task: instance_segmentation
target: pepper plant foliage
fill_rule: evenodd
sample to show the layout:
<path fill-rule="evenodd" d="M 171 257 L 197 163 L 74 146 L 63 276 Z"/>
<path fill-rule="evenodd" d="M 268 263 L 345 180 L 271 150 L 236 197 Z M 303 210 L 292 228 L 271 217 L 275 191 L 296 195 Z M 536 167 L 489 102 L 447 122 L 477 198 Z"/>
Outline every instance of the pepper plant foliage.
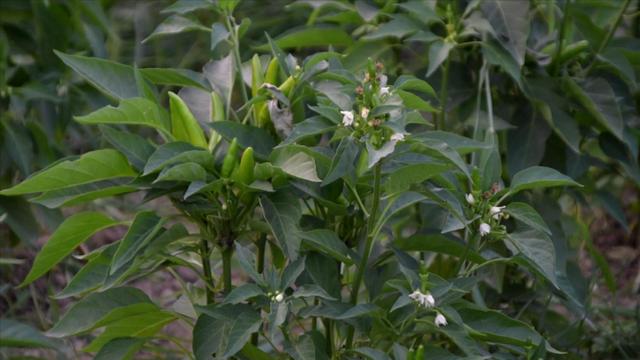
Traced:
<path fill-rule="evenodd" d="M 426 352 L 442 358 L 537 358 L 562 354 L 565 349 L 544 321 L 550 301 L 569 308 L 568 318 L 583 319 L 586 315 L 585 295 L 568 271 L 564 233 L 549 226 L 524 195 L 552 187 L 581 187 L 576 181 L 549 166 L 526 166 L 504 177 L 490 81 L 504 70 L 547 117 L 554 132 L 571 147 L 576 144 L 567 134 L 578 126 L 559 119 L 567 114 L 540 99 L 531 83 L 520 78 L 526 44 L 513 42 L 512 19 L 504 18 L 499 29 L 493 13 L 472 1 L 457 20 L 451 6 L 428 7 L 416 0 L 383 10 L 390 21 L 373 28 L 361 28 L 371 42 L 384 37 L 430 39 L 428 75 L 442 67 L 442 73 L 451 71 L 448 55 L 462 35 L 481 45 L 480 81 L 468 91 L 474 92 L 475 122 L 471 138 L 449 131 L 448 113 L 456 114 L 455 104 L 446 106 L 447 88 L 437 94 L 423 75 L 388 73 L 383 63 L 370 58 L 354 70 L 335 49 L 303 56 L 288 55 L 282 48 L 298 47 L 294 36 L 267 39 L 263 54 L 242 62 L 239 42 L 248 25 L 233 18 L 234 1 L 200 5 L 219 14 L 223 21 L 212 25 L 211 49 L 216 56 L 199 71 L 165 68 L 141 68 L 73 54 L 56 53 L 63 62 L 117 103 L 74 118 L 82 125 L 99 127 L 106 147 L 58 161 L 0 193 L 5 196 L 30 195 L 30 201 L 52 208 L 83 205 L 102 198 L 142 193 L 133 218 L 114 218 L 92 205 L 66 218 L 41 249 L 22 285 L 29 284 L 54 268 L 92 235 L 109 227 L 126 225 L 129 231 L 119 240 L 82 255 L 83 266 L 55 298 L 74 298 L 74 303 L 46 334 L 52 338 L 95 334 L 84 350 L 100 356 L 117 353 L 130 358 L 162 335 L 165 325 L 180 321 L 193 329 L 191 356 L 197 359 L 222 358 L 266 359 L 271 358 L 323 359 L 327 358 L 423 359 Z M 171 273 L 183 287 L 172 299 L 153 299 L 130 284 L 161 270 Z M 566 84 L 616 142 L 632 142 L 621 127 L 612 128 L 588 99 L 598 87 L 576 84 L 567 76 Z M 197 9 L 180 2 L 166 10 L 177 13 L 166 21 L 184 25 L 182 14 Z M 201 278 L 195 284 L 184 281 L 176 268 L 189 268 Z M 157 199 L 170 202 L 175 211 L 158 211 L 146 204 Z M 551 60 L 552 73 L 570 59 L 562 50 Z M 436 39 L 429 30 L 432 22 L 443 26 L 449 37 Z M 163 37 L 168 26 L 161 25 L 151 37 Z M 433 14 L 421 24 L 416 10 Z M 503 12 L 504 2 L 487 2 Z"/>

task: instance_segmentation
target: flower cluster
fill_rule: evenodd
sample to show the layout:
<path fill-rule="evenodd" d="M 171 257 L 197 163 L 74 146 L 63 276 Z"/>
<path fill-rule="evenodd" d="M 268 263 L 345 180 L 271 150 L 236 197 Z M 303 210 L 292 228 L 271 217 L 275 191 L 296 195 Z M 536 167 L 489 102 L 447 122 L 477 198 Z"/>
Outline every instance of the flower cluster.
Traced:
<path fill-rule="evenodd" d="M 393 131 L 383 124 L 388 120 L 389 113 L 379 114 L 373 114 L 372 110 L 378 106 L 385 103 L 393 93 L 392 88 L 387 85 L 387 76 L 382 73 L 384 67 L 380 62 L 374 64 L 370 62 L 368 69 L 365 73 L 361 84 L 355 88 L 356 98 L 356 104 L 353 106 L 358 110 L 346 110 L 340 111 L 342 118 L 341 122 L 344 127 L 352 129 L 354 134 L 357 138 L 364 137 L 377 148 L 390 141 L 395 142 L 399 142 L 405 140 L 405 134 Z"/>
<path fill-rule="evenodd" d="M 417 289 L 407 296 L 419 305 L 427 309 L 431 309 L 435 307 L 435 300 L 431 293 L 427 292 L 423 293 L 421 290 Z M 448 325 L 446 317 L 439 312 L 436 311 L 436 315 L 434 320 L 434 324 L 439 327 Z"/>
<path fill-rule="evenodd" d="M 433 296 L 428 292 L 427 293 L 423 293 L 418 289 L 417 288 L 414 292 L 409 295 L 409 298 L 416 302 L 419 305 L 429 309 L 435 306 L 435 300 Z"/>
<path fill-rule="evenodd" d="M 269 292 L 267 295 L 273 303 L 274 302 L 282 302 L 284 299 L 284 294 L 280 291 L 276 290 L 275 292 Z"/>
<path fill-rule="evenodd" d="M 480 221 L 477 230 L 481 237 L 485 237 L 493 233 L 496 234 L 504 233 L 504 226 L 500 224 L 501 220 L 508 218 L 508 214 L 504 211 L 505 207 L 490 203 L 491 196 L 498 191 L 498 187 L 494 185 L 491 190 L 481 195 L 479 201 L 473 193 L 469 193 L 465 195 L 466 202 L 470 205 L 474 212 L 480 216 Z"/>

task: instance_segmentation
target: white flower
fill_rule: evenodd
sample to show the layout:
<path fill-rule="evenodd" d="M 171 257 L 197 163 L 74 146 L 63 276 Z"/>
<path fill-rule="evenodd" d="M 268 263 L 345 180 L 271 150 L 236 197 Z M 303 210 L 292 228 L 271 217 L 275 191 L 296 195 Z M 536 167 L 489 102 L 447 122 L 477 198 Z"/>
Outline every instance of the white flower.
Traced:
<path fill-rule="evenodd" d="M 387 86 L 381 86 L 379 92 L 379 96 L 389 95 L 390 93 L 390 88 Z"/>
<path fill-rule="evenodd" d="M 390 138 L 391 141 L 403 141 L 405 139 L 405 135 L 401 133 L 394 133 Z"/>
<path fill-rule="evenodd" d="M 368 116 L 370 111 L 367 107 L 363 107 L 361 110 L 361 116 L 363 119 L 367 119 Z"/>
<path fill-rule="evenodd" d="M 436 326 L 440 327 L 441 326 L 445 326 L 448 324 L 446 319 L 441 313 L 437 313 L 436 317 L 434 322 Z"/>
<path fill-rule="evenodd" d="M 280 292 L 276 292 L 276 296 L 275 294 L 274 299 L 276 302 L 282 302 L 284 298 L 283 294 Z"/>
<path fill-rule="evenodd" d="M 485 223 L 481 223 L 479 227 L 479 231 L 481 236 L 484 236 L 490 233 L 491 232 L 491 228 L 489 224 Z"/>
<path fill-rule="evenodd" d="M 420 305 L 426 308 L 430 308 L 434 306 L 435 306 L 435 300 L 433 296 L 429 293 L 423 294 L 421 291 L 416 289 L 414 292 L 409 295 L 409 298 L 416 302 Z"/>
<path fill-rule="evenodd" d="M 466 198 L 467 203 L 472 205 L 475 204 L 475 199 L 473 195 L 474 194 L 469 193 L 465 195 L 465 200 Z"/>
<path fill-rule="evenodd" d="M 353 111 L 342 111 L 340 112 L 343 116 L 342 123 L 344 126 L 350 126 L 353 124 L 354 120 L 354 115 Z"/>
<path fill-rule="evenodd" d="M 506 207 L 504 206 L 494 206 L 490 208 L 490 214 L 494 219 L 499 220 L 503 209 Z"/>

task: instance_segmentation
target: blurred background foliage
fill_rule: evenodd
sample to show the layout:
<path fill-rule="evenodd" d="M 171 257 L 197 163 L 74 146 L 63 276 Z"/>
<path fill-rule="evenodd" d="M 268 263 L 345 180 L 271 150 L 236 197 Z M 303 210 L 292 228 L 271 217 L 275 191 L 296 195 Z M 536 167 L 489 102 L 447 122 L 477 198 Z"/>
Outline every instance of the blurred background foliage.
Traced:
<path fill-rule="evenodd" d="M 435 129 L 451 131 L 473 138 L 474 123 L 488 114 L 475 111 L 482 70 L 492 66 L 490 81 L 502 167 L 494 171 L 496 180 L 507 178 L 521 169 L 538 164 L 557 168 L 586 186 L 566 193 L 537 193 L 529 197 L 549 223 L 570 239 L 570 246 L 561 254 L 569 259 L 567 272 L 592 307 L 595 323 L 573 323 L 560 315 L 546 319 L 549 333 L 563 329 L 556 340 L 586 356 L 607 358 L 608 354 L 630 358 L 640 354 L 638 289 L 640 285 L 639 185 L 638 146 L 640 131 L 638 77 L 640 73 L 640 2 L 620 1 L 409 1 L 253 1 L 241 1 L 234 13 L 241 39 L 240 58 L 249 66 L 251 55 L 270 53 L 266 32 L 280 48 L 301 58 L 322 49 L 344 53 L 343 63 L 348 70 L 362 69 L 369 57 L 382 62 L 391 78 L 410 73 L 431 83 L 437 94 L 423 98 L 444 111 L 431 120 Z M 227 55 L 230 47 L 222 15 L 209 10 L 207 0 L 153 1 L 95 0 L 2 0 L 0 4 L 0 188 L 6 188 L 58 159 L 99 147 L 95 128 L 74 124 L 71 116 L 88 112 L 115 101 L 97 90 L 64 64 L 52 50 L 106 59 L 143 68 L 171 67 L 199 71 L 206 62 Z M 2 277 L 0 311 L 4 316 L 21 319 L 37 328 L 43 325 L 41 312 L 58 310 L 35 302 L 33 294 L 50 294 L 46 283 L 35 289 L 13 289 L 24 273 L 7 271 L 33 255 L 43 237 L 62 220 L 62 213 L 16 198 L 0 197 L 0 237 Z M 566 216 L 562 208 L 575 208 L 574 216 Z M 294 122 L 304 120 L 304 111 Z"/>

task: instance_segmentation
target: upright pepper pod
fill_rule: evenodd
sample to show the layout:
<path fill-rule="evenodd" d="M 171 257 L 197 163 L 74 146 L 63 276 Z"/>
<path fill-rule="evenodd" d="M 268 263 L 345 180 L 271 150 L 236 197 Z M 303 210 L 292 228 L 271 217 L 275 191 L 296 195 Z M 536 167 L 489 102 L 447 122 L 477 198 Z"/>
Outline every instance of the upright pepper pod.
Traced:
<path fill-rule="evenodd" d="M 239 146 L 237 142 L 237 138 L 234 138 L 230 144 L 227 153 L 224 158 L 221 170 L 221 176 L 224 178 L 228 178 L 231 174 L 235 167 L 237 163 L 237 159 L 239 150 Z"/>
<path fill-rule="evenodd" d="M 172 133 L 176 140 L 185 141 L 202 148 L 207 148 L 207 143 L 203 131 L 198 122 L 182 99 L 173 92 L 169 92 Z"/>
<path fill-rule="evenodd" d="M 252 183 L 254 179 L 254 169 L 255 165 L 254 152 L 252 147 L 249 147 L 244 150 L 239 165 L 234 173 L 233 179 L 245 185 L 248 185 Z"/>
<path fill-rule="evenodd" d="M 211 93 L 211 122 L 222 121 L 225 119 L 225 115 L 224 106 L 221 98 L 215 91 Z M 211 129 L 209 141 L 209 150 L 212 151 L 222 138 L 215 130 Z"/>
<path fill-rule="evenodd" d="M 414 359 L 417 360 L 422 360 L 424 359 L 424 355 L 425 351 L 424 347 L 421 343 L 418 348 L 414 356 Z"/>

